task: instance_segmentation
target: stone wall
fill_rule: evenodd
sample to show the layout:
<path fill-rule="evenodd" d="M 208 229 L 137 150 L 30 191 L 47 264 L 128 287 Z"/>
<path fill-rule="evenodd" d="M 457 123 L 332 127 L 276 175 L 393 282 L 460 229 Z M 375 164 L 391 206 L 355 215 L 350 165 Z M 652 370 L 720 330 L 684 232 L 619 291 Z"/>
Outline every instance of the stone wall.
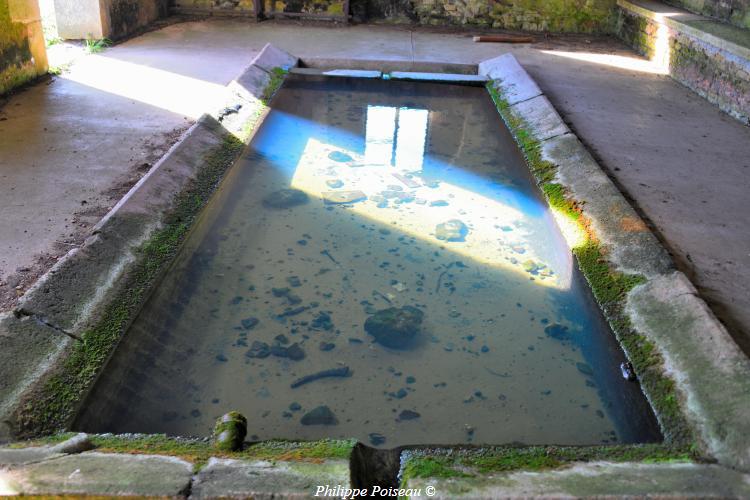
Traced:
<path fill-rule="evenodd" d="M 432 25 L 468 25 L 487 27 L 559 32 L 610 32 L 616 18 L 616 0 L 350 0 L 349 12 L 356 21 L 386 20 L 390 22 L 415 22 Z M 253 0 L 172 0 L 172 4 L 178 11 L 222 14 L 251 14 L 253 10 Z M 342 2 L 338 0 L 265 0 L 266 15 L 274 10 L 281 12 L 340 15 Z"/>
<path fill-rule="evenodd" d="M 723 20 L 740 27 L 750 28 L 750 0 L 666 0 L 667 3 L 683 8 L 695 13 Z"/>
<path fill-rule="evenodd" d="M 169 0 L 55 0 L 55 8 L 58 33 L 60 37 L 66 39 L 107 38 L 115 40 L 125 37 L 141 29 L 159 18 L 167 16 L 169 12 Z"/>
<path fill-rule="evenodd" d="M 257 11 L 254 0 L 171 0 L 172 7 L 178 12 L 217 15 L 224 15 L 255 16 L 261 13 L 266 17 L 273 17 L 276 13 L 290 16 L 298 16 L 338 18 L 344 16 L 345 0 L 258 0 Z"/>
<path fill-rule="evenodd" d="M 171 4 L 175 9 L 188 12 L 193 11 L 200 13 L 237 14 L 250 14 L 254 13 L 254 0 L 172 0 Z"/>
<path fill-rule="evenodd" d="M 424 24 L 439 24 L 472 25 L 487 27 L 537 31 L 590 33 L 611 31 L 616 11 L 616 0 L 412 0 L 417 19 Z"/>
<path fill-rule="evenodd" d="M 168 16 L 169 10 L 169 0 L 100 0 L 101 8 L 102 24 L 107 37 L 114 40 L 124 37 L 143 28 L 159 18 Z"/>
<path fill-rule="evenodd" d="M 35 0 L 0 0 L 0 95 L 17 86 L 47 71 L 47 58 L 38 5 Z"/>
<path fill-rule="evenodd" d="M 653 20 L 623 9 L 620 13 L 617 28 L 618 35 L 627 43 L 640 53 L 652 59 L 656 56 L 657 39 L 660 35 L 668 40 L 668 63 L 670 76 L 716 105 L 724 111 L 745 123 L 750 124 L 750 60 L 668 26 L 658 24 Z"/>

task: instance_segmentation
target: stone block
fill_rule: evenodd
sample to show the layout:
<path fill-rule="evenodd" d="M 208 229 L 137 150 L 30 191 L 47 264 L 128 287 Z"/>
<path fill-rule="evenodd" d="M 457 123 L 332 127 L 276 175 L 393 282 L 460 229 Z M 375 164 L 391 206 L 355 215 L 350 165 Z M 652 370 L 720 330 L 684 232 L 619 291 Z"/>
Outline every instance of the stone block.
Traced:
<path fill-rule="evenodd" d="M 192 484 L 192 498 L 242 497 L 265 498 L 304 498 L 313 497 L 317 485 L 349 485 L 349 463 L 345 460 L 327 460 L 319 463 L 287 461 L 246 461 L 210 458 L 207 466 L 202 469 Z"/>
<path fill-rule="evenodd" d="M 269 43 L 268 42 L 252 62 L 252 65 L 269 72 L 278 67 L 285 69 L 288 69 L 297 66 L 299 59 L 280 49 Z"/>
<path fill-rule="evenodd" d="M 175 496 L 188 492 L 193 468 L 192 464 L 176 458 L 150 455 L 107 454 L 95 452 L 82 453 L 84 454 L 66 456 L 0 472 L 0 483 L 12 492 L 37 495 L 118 495 L 141 496 Z"/>
<path fill-rule="evenodd" d="M 521 66 L 512 54 L 504 54 L 504 55 L 491 59 L 483 61 L 479 64 L 479 74 L 488 77 L 498 88 L 502 90 L 508 103 L 512 105 L 532 98 L 542 94 L 541 90 Z"/>
<path fill-rule="evenodd" d="M 534 130 L 534 134 L 537 140 L 542 141 L 570 132 L 560 116 L 549 101 L 543 94 L 529 100 L 520 102 L 512 106 L 511 111 L 521 118 Z"/>

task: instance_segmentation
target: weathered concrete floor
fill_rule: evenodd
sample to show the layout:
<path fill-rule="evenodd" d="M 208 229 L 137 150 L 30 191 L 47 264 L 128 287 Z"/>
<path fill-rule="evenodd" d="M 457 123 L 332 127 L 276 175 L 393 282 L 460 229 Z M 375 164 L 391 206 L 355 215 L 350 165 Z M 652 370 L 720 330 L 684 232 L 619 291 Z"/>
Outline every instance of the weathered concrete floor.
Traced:
<path fill-rule="evenodd" d="M 139 68 L 165 77 L 159 82 L 150 82 L 150 92 L 167 96 L 170 83 L 200 89 L 209 84 L 224 85 L 246 66 L 267 41 L 302 57 L 326 57 L 477 62 L 511 50 L 519 59 L 576 133 L 600 159 L 602 165 L 651 222 L 682 267 L 742 345 L 750 353 L 750 221 L 745 196 L 750 186 L 750 130 L 666 76 L 652 73 L 635 54 L 613 39 L 585 37 L 553 37 L 532 45 L 474 44 L 468 33 L 413 31 L 403 27 L 369 26 L 340 27 L 286 23 L 249 23 L 237 20 L 214 20 L 173 25 L 131 40 L 101 54 L 111 64 L 123 63 L 137 75 Z M 147 149 L 139 142 L 178 128 L 192 110 L 180 110 L 178 105 L 167 106 L 171 111 L 160 109 L 158 99 L 147 98 L 151 105 L 88 88 L 62 78 L 50 86 L 39 85 L 15 97 L 0 110 L 0 143 L 0 208 L 0 234 L 7 234 L 0 249 L 0 283 L 18 267 L 30 266 L 35 256 L 51 250 L 53 243 L 72 231 L 68 225 L 84 199 L 94 200 L 87 206 L 106 205 L 100 195 L 130 171 L 130 157 L 136 166 Z"/>

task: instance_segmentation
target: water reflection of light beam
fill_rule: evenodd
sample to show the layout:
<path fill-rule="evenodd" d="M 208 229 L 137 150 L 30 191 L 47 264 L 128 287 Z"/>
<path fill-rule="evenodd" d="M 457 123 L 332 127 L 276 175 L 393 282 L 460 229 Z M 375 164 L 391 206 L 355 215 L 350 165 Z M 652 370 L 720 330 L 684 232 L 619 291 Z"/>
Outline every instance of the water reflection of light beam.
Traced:
<path fill-rule="evenodd" d="M 529 274 L 523 265 L 530 260 L 542 264 L 527 236 L 517 222 L 526 220 L 522 211 L 443 180 L 436 190 L 423 186 L 405 191 L 416 192 L 416 196 L 426 200 L 425 205 L 412 202 L 395 205 L 392 198 L 386 208 L 379 208 L 377 203 L 370 199 L 352 204 L 350 208 L 353 212 L 374 221 L 394 227 L 405 233 L 491 267 L 507 269 L 527 278 Z M 376 165 L 353 152 L 347 152 L 352 158 L 351 166 L 333 161 L 327 156 L 332 152 L 341 150 L 310 137 L 300 157 L 290 185 L 320 199 L 323 192 L 332 191 L 326 184 L 326 180 L 335 178 L 343 181 L 345 187 L 340 190 L 360 190 L 369 196 L 388 190 L 388 186 L 400 183 L 391 175 L 401 171 L 389 165 Z M 543 286 L 569 289 L 572 271 L 572 256 L 568 253 L 556 262 L 543 262 L 555 275 L 547 277 L 537 275 L 534 282 Z M 435 237 L 436 225 L 452 219 L 464 220 L 471 230 L 462 242 L 444 242 Z M 447 200 L 449 206 L 441 207 L 430 206 L 430 201 Z M 505 226 L 513 228 L 507 235 L 500 228 Z M 513 246 L 523 249 L 523 254 L 517 253 Z"/>

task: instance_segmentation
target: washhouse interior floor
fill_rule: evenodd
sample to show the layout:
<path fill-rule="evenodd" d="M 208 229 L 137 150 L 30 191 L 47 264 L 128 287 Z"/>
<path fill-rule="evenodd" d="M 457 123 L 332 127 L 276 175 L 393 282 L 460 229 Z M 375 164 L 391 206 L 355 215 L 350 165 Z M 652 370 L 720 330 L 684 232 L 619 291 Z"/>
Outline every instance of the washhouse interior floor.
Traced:
<path fill-rule="evenodd" d="M 301 57 L 367 58 L 412 61 L 477 62 L 511 51 L 537 82 L 559 112 L 650 223 L 744 350 L 750 351 L 750 214 L 746 209 L 750 163 L 750 129 L 679 84 L 614 39 L 589 36 L 538 36 L 538 43 L 518 45 L 473 43 L 470 33 L 373 25 L 341 26 L 284 22 L 249 23 L 235 19 L 179 22 L 134 38 L 98 54 L 81 57 L 59 76 L 37 83 L 0 102 L 0 279 L 1 309 L 10 309 L 18 296 L 63 254 L 80 243 L 92 226 L 202 112 L 214 105 L 221 91 L 268 42 Z"/>

